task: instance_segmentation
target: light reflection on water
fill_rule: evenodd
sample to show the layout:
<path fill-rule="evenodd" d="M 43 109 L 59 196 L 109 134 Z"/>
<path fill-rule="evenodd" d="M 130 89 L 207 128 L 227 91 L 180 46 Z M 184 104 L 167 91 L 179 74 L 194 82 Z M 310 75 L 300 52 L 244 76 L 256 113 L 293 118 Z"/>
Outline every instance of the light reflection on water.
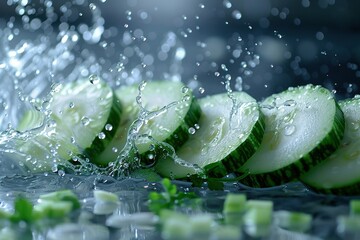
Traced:
<path fill-rule="evenodd" d="M 92 212 L 94 204 L 92 193 L 93 189 L 99 189 L 112 192 L 119 196 L 120 204 L 116 213 L 120 215 L 127 215 L 143 211 L 147 211 L 147 196 L 150 191 L 162 189 L 159 183 L 150 183 L 141 179 L 124 179 L 116 180 L 107 176 L 77 176 L 69 174 L 61 177 L 55 174 L 46 175 L 40 174 L 35 176 L 23 177 L 19 176 L 5 177 L 0 179 L 1 206 L 6 209 L 12 210 L 12 203 L 16 196 L 22 195 L 35 202 L 40 194 L 51 192 L 64 189 L 72 189 L 82 200 L 84 210 Z M 311 230 L 306 234 L 310 235 L 291 232 L 287 232 L 281 229 L 273 228 L 268 238 L 263 239 L 278 239 L 279 236 L 290 236 L 303 237 L 301 239 L 313 239 L 315 236 L 326 239 L 333 237 L 332 239 L 343 239 L 336 232 L 336 217 L 340 215 L 347 215 L 349 210 L 348 205 L 349 198 L 332 197 L 313 194 L 305 189 L 301 184 L 295 183 L 280 187 L 276 187 L 262 190 L 256 190 L 244 187 L 238 184 L 228 183 L 225 187 L 225 191 L 210 191 L 205 188 L 200 188 L 192 189 L 203 199 L 201 212 L 216 214 L 222 211 L 222 207 L 225 197 L 228 192 L 238 192 L 245 193 L 249 199 L 258 199 L 267 200 L 271 199 L 274 203 L 274 210 L 285 210 L 309 213 L 314 217 Z M 154 229 L 141 229 L 134 228 L 133 231 L 120 233 L 133 237 L 137 234 L 148 236 L 159 237 L 158 232 Z M 181 191 L 186 191 L 190 188 L 187 182 L 175 181 Z M 194 210 L 183 208 L 178 210 L 187 213 L 194 213 Z M 251 239 L 249 236 L 243 239 Z"/>

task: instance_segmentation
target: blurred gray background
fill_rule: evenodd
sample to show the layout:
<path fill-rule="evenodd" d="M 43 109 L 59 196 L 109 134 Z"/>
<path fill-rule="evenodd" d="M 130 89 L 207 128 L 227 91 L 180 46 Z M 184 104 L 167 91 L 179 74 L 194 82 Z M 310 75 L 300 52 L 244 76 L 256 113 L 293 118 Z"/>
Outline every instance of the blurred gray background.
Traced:
<path fill-rule="evenodd" d="M 94 20 L 89 7 L 101 12 L 106 30 L 100 40 L 91 45 L 94 51 L 104 58 L 104 65 L 119 61 L 124 54 L 131 62 L 138 49 L 143 53 L 153 57 L 149 61 L 152 66 L 153 78 L 160 78 L 162 73 L 170 70 L 166 59 L 161 60 L 161 44 L 169 33 L 174 33 L 177 39 L 177 44 L 187 52 L 181 57 L 181 68 L 173 71 L 179 71 L 184 81 L 206 87 L 204 95 L 224 91 L 223 82 L 230 76 L 232 85 L 243 83 L 242 87 L 259 100 L 274 92 L 278 92 L 294 85 L 310 83 L 321 84 L 336 91 L 338 99 L 351 97 L 359 93 L 360 67 L 360 1 L 350 0 L 301 0 L 297 1 L 263 0 L 212 0 L 208 1 L 190 0 L 97 0 L 49 1 L 45 0 L 33 1 L 28 0 L 25 9 L 21 10 L 20 1 L 4 0 L 0 2 L 0 23 L 3 27 L 12 17 L 14 22 L 20 23 L 24 21 L 21 15 L 14 12 L 36 10 L 36 14 L 26 14 L 44 22 L 49 16 L 53 19 L 44 31 L 58 31 L 65 23 L 78 29 L 85 24 L 92 25 Z M 50 3 L 53 10 L 51 14 L 42 6 Z M 134 38 L 128 43 L 125 38 L 129 35 Z M 106 43 L 106 50 L 99 46 Z M 33 33 L 37 33 L 41 30 L 37 29 Z"/>

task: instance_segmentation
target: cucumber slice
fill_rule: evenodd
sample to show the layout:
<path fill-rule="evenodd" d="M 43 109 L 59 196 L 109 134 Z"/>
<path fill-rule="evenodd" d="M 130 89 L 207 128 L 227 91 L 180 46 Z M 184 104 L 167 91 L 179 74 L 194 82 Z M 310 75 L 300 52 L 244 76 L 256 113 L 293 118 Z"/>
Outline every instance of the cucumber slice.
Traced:
<path fill-rule="evenodd" d="M 180 82 L 164 81 L 153 81 L 146 84 L 142 91 L 141 99 L 143 107 L 148 111 L 156 111 L 176 102 L 178 103 L 147 122 L 139 131 L 139 135 L 148 135 L 157 141 L 167 143 L 176 148 L 182 145 L 189 138 L 189 128 L 193 126 L 197 123 L 201 113 L 201 110 L 191 91 Z M 140 111 L 140 107 L 136 100 L 139 92 L 138 85 L 120 87 L 116 90 L 116 94 L 120 100 L 124 110 L 124 114 L 114 138 L 104 153 L 93 159 L 93 162 L 101 166 L 105 166 L 110 162 L 115 161 L 124 147 L 126 143 L 130 126 L 138 117 Z M 140 155 L 145 156 L 149 150 L 151 143 L 150 138 L 136 144 Z"/>
<path fill-rule="evenodd" d="M 121 113 L 121 106 L 112 90 L 105 82 L 99 81 L 93 84 L 86 79 L 73 82 L 64 84 L 60 90 L 54 93 L 49 105 L 48 109 L 51 113 L 50 120 L 46 121 L 44 116 L 38 112 L 30 112 L 25 114 L 19 125 L 19 130 L 28 131 L 34 135 L 27 141 L 16 141 L 17 149 L 26 157 L 20 157 L 19 160 L 31 172 L 57 171 L 55 166 L 65 164 L 70 160 L 78 155 L 83 154 L 90 158 L 101 153 L 105 148 L 113 137 L 117 129 Z M 39 129 L 30 129 L 35 127 Z M 38 124 L 35 123 L 37 118 Z"/>
<path fill-rule="evenodd" d="M 347 195 L 356 195 L 360 194 L 360 177 L 359 173 L 360 169 L 359 163 L 360 159 L 360 109 L 360 96 L 354 98 L 339 102 L 340 107 L 344 113 L 345 119 L 345 130 L 344 137 L 338 150 L 320 165 L 313 168 L 307 173 L 302 175 L 300 179 L 306 185 L 317 192 Z"/>
<path fill-rule="evenodd" d="M 233 92 L 231 98 L 225 93 L 206 97 L 199 100 L 199 102 L 202 112 L 198 125 L 199 128 L 191 135 L 189 140 L 176 152 L 177 156 L 185 161 L 185 164 L 178 163 L 171 158 L 167 158 L 159 161 L 155 167 L 159 174 L 167 177 L 176 178 L 183 178 L 196 173 L 196 169 L 185 165 L 187 164 L 196 165 L 204 169 L 206 174 L 211 177 L 222 177 L 234 171 L 242 166 L 247 159 L 251 157 L 259 146 L 264 132 L 264 126 L 263 119 L 256 100 L 244 92 Z"/>
<path fill-rule="evenodd" d="M 302 174 L 308 171 L 313 167 L 320 163 L 336 150 L 339 145 L 344 133 L 344 117 L 342 112 L 329 90 L 319 86 L 307 85 L 294 88 L 290 88 L 282 93 L 272 95 L 263 101 L 262 106 L 262 111 L 265 116 L 265 125 L 266 125 L 264 138 L 259 149 L 244 165 L 237 174 L 247 175 L 241 181 L 243 184 L 254 187 L 269 187 L 284 184 L 297 179 Z"/>

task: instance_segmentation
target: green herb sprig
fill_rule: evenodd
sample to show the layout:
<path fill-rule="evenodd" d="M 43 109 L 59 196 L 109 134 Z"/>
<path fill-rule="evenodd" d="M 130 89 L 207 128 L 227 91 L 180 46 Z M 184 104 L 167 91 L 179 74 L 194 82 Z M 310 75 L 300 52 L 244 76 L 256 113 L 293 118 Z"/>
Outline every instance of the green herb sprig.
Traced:
<path fill-rule="evenodd" d="M 184 204 L 186 202 L 191 199 L 196 199 L 199 197 L 193 192 L 179 192 L 176 185 L 171 183 L 170 179 L 164 178 L 161 182 L 164 189 L 164 191 L 160 192 L 150 192 L 148 206 L 149 210 L 159 215 L 161 211 L 167 209 L 167 210 L 171 210 L 175 209 L 176 206 L 180 206 Z"/>

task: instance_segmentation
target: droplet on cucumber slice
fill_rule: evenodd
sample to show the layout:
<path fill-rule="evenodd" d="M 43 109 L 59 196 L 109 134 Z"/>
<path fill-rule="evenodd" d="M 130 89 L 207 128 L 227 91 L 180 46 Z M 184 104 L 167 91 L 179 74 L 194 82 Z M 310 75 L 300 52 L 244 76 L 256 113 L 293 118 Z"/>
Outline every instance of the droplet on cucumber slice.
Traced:
<path fill-rule="evenodd" d="M 99 154 L 103 151 L 114 136 L 117 129 L 117 124 L 120 120 L 121 110 L 121 105 L 114 94 L 112 89 L 104 82 L 99 80 L 90 84 L 89 79 L 83 79 L 75 82 L 65 83 L 61 85 L 57 91 L 52 92 L 52 96 L 47 109 L 49 116 L 44 115 L 44 113 L 33 110 L 25 114 L 19 124 L 19 130 L 29 132 L 29 138 L 25 141 L 18 139 L 15 144 L 17 150 L 19 154 L 15 158 L 18 162 L 26 168 L 28 172 L 49 172 L 58 170 L 58 165 L 67 165 L 68 160 L 78 159 L 78 155 L 84 155 L 91 158 Z M 35 123 L 37 118 L 38 123 Z M 34 127 L 38 129 L 31 129 Z"/>
<path fill-rule="evenodd" d="M 248 158 L 252 156 L 260 144 L 264 131 L 263 119 L 258 107 L 257 101 L 244 92 L 235 92 L 230 96 L 225 93 L 206 97 L 198 100 L 202 111 L 198 125 L 198 129 L 192 134 L 187 142 L 175 152 L 180 159 L 174 159 L 168 158 L 158 162 L 155 168 L 163 176 L 175 178 L 185 178 L 190 175 L 198 173 L 197 168 L 203 168 L 207 176 L 214 177 L 222 177 L 235 171 L 243 165 Z"/>
<path fill-rule="evenodd" d="M 108 163 L 116 161 L 119 156 L 126 153 L 121 153 L 129 139 L 135 135 L 136 142 L 132 143 L 136 147 L 143 165 L 150 166 L 159 159 L 161 154 L 157 152 L 157 142 L 164 142 L 176 148 L 180 147 L 189 137 L 189 129 L 198 123 L 201 110 L 190 89 L 180 82 L 164 81 L 150 81 L 145 84 L 140 86 L 136 85 L 119 87 L 116 91 L 117 98 L 119 98 L 124 110 L 124 116 L 118 124 L 118 129 L 113 140 L 102 154 L 93 159 L 93 162 L 101 166 L 106 166 Z M 134 121 L 143 121 L 143 124 L 139 124 L 140 128 L 135 131 L 130 129 Z"/>
<path fill-rule="evenodd" d="M 345 123 L 343 113 L 332 95 L 330 91 L 320 86 L 307 85 L 294 88 L 290 88 L 283 92 L 271 96 L 265 99 L 262 103 L 262 111 L 265 116 L 265 133 L 264 138 L 259 149 L 244 165 L 238 173 L 247 175 L 241 182 L 249 186 L 256 187 L 269 187 L 284 184 L 298 179 L 298 177 L 323 161 L 337 149 L 343 136 Z"/>
<path fill-rule="evenodd" d="M 305 184 L 310 188 L 315 191 L 323 193 L 330 193 L 340 195 L 358 195 L 360 192 L 360 179 L 359 175 L 360 167 L 360 131 L 359 127 L 360 121 L 360 100 L 359 96 L 354 98 L 345 100 L 338 102 L 344 114 L 345 120 L 345 130 L 344 137 L 341 142 L 339 149 L 326 159 L 324 162 L 313 168 L 307 173 L 303 174 L 300 179 Z"/>

